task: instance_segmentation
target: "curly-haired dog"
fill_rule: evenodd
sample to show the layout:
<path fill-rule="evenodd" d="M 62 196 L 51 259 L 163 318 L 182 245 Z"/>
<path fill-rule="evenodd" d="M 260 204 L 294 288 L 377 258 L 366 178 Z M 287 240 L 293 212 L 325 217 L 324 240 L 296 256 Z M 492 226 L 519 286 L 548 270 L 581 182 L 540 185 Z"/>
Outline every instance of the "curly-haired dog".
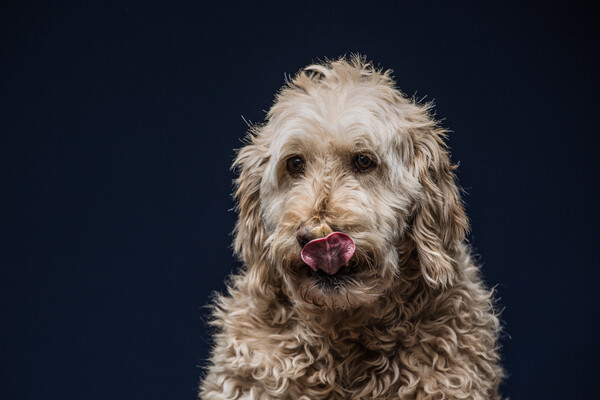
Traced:
<path fill-rule="evenodd" d="M 308 66 L 280 91 L 264 125 L 253 128 L 246 145 L 240 150 L 234 164 L 239 170 L 235 194 L 240 215 L 235 228 L 234 250 L 246 266 L 230 280 L 228 294 L 216 297 L 212 325 L 216 328 L 213 353 L 199 393 L 202 399 L 497 399 L 502 372 L 496 343 L 500 324 L 495 313 L 491 291 L 486 290 L 465 243 L 467 221 L 444 142 L 444 130 L 430 117 L 428 105 L 420 105 L 400 94 L 390 76 L 359 57 Z"/>

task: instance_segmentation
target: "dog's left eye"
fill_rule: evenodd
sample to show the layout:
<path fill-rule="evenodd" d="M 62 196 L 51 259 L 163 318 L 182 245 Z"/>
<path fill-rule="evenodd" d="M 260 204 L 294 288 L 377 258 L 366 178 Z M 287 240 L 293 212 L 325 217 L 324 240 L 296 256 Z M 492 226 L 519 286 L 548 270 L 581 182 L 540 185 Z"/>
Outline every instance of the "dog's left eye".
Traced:
<path fill-rule="evenodd" d="M 359 171 L 365 171 L 370 169 L 375 166 L 375 162 L 369 157 L 363 154 L 359 154 L 354 157 L 354 164 Z"/>
<path fill-rule="evenodd" d="M 294 156 L 288 159 L 286 164 L 287 168 L 290 173 L 295 175 L 300 174 L 304 172 L 305 166 L 305 161 L 299 156 Z"/>

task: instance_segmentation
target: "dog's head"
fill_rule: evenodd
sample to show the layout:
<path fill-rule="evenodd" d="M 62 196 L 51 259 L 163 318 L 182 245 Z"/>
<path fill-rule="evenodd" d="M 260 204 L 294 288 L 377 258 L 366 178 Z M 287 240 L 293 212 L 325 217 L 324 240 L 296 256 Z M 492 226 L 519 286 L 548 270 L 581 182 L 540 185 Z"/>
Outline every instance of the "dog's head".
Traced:
<path fill-rule="evenodd" d="M 236 252 L 256 277 L 256 286 L 278 274 L 294 300 L 332 309 L 342 309 L 372 302 L 388 290 L 403 275 L 403 264 L 408 257 L 417 258 L 422 279 L 431 287 L 442 288 L 452 284 L 456 272 L 455 257 L 458 245 L 464 240 L 467 223 L 444 141 L 444 132 L 430 116 L 428 106 L 416 104 L 398 92 L 388 71 L 379 71 L 359 57 L 308 66 L 280 91 L 264 125 L 253 128 L 247 143 L 239 152 L 234 164 L 239 170 L 235 194 L 238 204 L 239 218 L 236 226 L 234 246 Z"/>

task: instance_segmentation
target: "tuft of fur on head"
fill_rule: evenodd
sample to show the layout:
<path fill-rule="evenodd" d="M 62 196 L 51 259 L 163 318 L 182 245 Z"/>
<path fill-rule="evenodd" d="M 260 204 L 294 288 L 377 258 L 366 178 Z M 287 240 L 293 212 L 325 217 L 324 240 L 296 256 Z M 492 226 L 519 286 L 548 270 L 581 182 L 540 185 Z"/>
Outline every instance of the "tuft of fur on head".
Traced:
<path fill-rule="evenodd" d="M 295 76 L 279 93 L 264 125 L 253 127 L 246 144 L 239 152 L 234 164 L 239 171 L 235 194 L 238 204 L 239 217 L 235 230 L 234 250 L 251 270 L 263 284 L 281 278 L 294 301 L 332 309 L 352 308 L 372 302 L 390 288 L 402 273 L 402 254 L 416 250 L 424 281 L 433 288 L 452 285 L 456 272 L 457 246 L 464 241 L 467 221 L 459 195 L 444 139 L 444 131 L 429 114 L 430 104 L 421 105 L 406 97 L 397 89 L 389 71 L 381 71 L 358 55 L 347 60 L 343 59 L 309 66 Z M 352 273 L 328 283 L 314 277 L 300 258 L 301 248 L 296 239 L 296 232 L 302 223 L 311 219 L 322 221 L 349 235 L 355 240 L 357 251 L 351 262 Z M 286 169 L 286 161 L 294 155 L 305 159 L 306 168 L 301 176 L 291 176 Z M 351 163 L 356 154 L 367 154 L 375 163 L 373 171 L 358 172 Z"/>

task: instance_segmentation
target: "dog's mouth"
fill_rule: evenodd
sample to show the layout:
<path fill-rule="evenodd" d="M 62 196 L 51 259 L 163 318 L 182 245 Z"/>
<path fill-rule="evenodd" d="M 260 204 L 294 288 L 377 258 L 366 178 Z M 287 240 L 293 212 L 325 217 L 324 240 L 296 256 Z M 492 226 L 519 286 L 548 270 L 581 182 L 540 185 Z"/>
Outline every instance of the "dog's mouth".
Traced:
<path fill-rule="evenodd" d="M 346 286 L 355 280 L 355 275 L 360 269 L 360 268 L 356 260 L 352 260 L 349 264 L 341 267 L 336 273 L 332 274 L 326 272 L 322 270 L 314 270 L 310 269 L 308 273 L 310 278 L 314 280 L 321 289 L 328 290 L 334 290 L 339 287 Z"/>
<path fill-rule="evenodd" d="M 346 265 L 341 266 L 334 274 L 323 270 L 310 268 L 307 264 L 301 261 L 295 267 L 296 276 L 301 279 L 305 279 L 313 285 L 326 292 L 334 292 L 338 289 L 346 288 L 353 285 L 360 285 L 365 279 L 369 279 L 368 272 L 371 268 L 368 261 L 360 257 L 355 254 Z"/>
<path fill-rule="evenodd" d="M 292 289 L 303 301 L 318 307 L 323 307 L 333 310 L 339 310 L 356 307 L 373 301 L 378 295 L 377 288 L 381 283 L 378 275 L 369 261 L 355 255 L 348 264 L 339 268 L 335 273 L 331 274 L 319 269 L 314 270 L 301 261 L 295 265 L 296 269 L 292 273 Z"/>
<path fill-rule="evenodd" d="M 324 306 L 331 309 L 343 309 L 349 307 L 353 307 L 370 302 L 378 295 L 377 288 L 383 284 L 375 255 L 376 250 L 354 241 L 350 236 L 338 231 L 317 239 L 303 243 L 298 243 L 301 247 L 295 247 L 292 254 L 280 255 L 285 273 L 284 277 L 292 292 L 305 302 L 317 306 Z"/>
<path fill-rule="evenodd" d="M 300 251 L 296 250 L 293 255 L 288 256 L 283 265 L 285 271 L 284 276 L 287 283 L 293 294 L 306 303 L 331 309 L 336 310 L 354 307 L 371 302 L 378 296 L 378 287 L 386 284 L 381 281 L 382 276 L 379 270 L 377 261 L 374 257 L 374 253 L 359 245 L 349 261 L 334 271 L 318 268 L 313 268 L 302 260 Z"/>

